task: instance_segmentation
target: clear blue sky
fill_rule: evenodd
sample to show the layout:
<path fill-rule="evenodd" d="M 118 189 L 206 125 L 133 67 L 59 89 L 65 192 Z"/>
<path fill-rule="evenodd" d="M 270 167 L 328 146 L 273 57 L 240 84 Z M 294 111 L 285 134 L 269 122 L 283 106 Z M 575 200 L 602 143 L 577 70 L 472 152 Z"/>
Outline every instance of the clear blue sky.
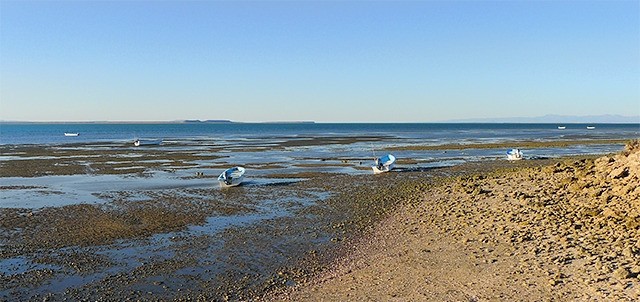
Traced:
<path fill-rule="evenodd" d="M 0 1 L 0 120 L 48 121 L 222 119 L 253 121 L 312 120 L 323 122 L 429 122 L 451 119 L 558 115 L 596 115 L 603 114 L 640 115 L 640 1 L 520 1 L 516 2 L 438 1 L 321 2 L 265 1 L 250 2 L 182 1 L 97 2 L 93 1 Z"/>

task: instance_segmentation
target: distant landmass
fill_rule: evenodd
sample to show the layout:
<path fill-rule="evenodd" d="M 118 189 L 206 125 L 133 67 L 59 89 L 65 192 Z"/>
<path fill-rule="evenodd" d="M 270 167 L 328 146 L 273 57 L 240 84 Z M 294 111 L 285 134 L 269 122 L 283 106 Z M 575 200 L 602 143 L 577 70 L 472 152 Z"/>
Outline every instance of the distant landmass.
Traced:
<path fill-rule="evenodd" d="M 229 120 L 192 120 L 185 120 L 181 122 L 188 123 L 234 123 L 233 121 Z"/>
<path fill-rule="evenodd" d="M 542 116 L 536 117 L 520 117 L 498 118 L 465 119 L 451 120 L 444 121 L 442 122 L 459 123 L 562 123 L 591 123 L 595 124 L 602 123 L 640 123 L 640 116 L 603 115 L 583 116 L 546 115 Z"/>
<path fill-rule="evenodd" d="M 183 123 L 243 123 L 241 122 L 237 122 L 229 120 L 203 120 L 205 121 L 199 120 L 184 120 Z M 289 124 L 296 123 L 307 124 L 311 124 L 316 123 L 313 121 L 270 121 L 266 122 L 261 122 L 259 123 L 272 124 L 279 124 L 284 123 Z"/>

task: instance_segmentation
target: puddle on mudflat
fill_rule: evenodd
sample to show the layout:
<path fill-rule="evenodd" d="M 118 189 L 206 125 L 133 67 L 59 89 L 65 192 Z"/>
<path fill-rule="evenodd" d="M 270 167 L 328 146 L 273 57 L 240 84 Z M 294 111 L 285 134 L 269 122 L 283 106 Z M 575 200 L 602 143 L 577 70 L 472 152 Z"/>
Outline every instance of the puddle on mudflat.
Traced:
<path fill-rule="evenodd" d="M 0 208 L 31 208 L 58 207 L 75 204 L 95 204 L 108 202 L 110 200 L 99 197 L 117 192 L 127 191 L 138 192 L 187 189 L 191 188 L 210 189 L 220 190 L 219 182 L 211 175 L 204 177 L 193 177 L 191 173 L 176 173 L 156 171 L 145 177 L 137 177 L 130 175 L 69 175 L 47 176 L 30 178 L 18 177 L 10 177 L 0 178 L 2 182 L 2 189 L 0 189 Z M 304 179 L 285 179 L 247 178 L 241 186 L 254 186 L 285 185 L 301 181 Z"/>
<path fill-rule="evenodd" d="M 55 265 L 45 264 L 36 263 L 30 260 L 23 256 L 19 256 L 10 258 L 0 259 L 0 274 L 11 275 L 23 274 L 30 271 L 48 269 L 60 269 L 60 267 Z"/>
<path fill-rule="evenodd" d="M 302 223 L 307 218 L 294 214 L 301 209 L 314 206 L 331 197 L 331 192 L 306 188 L 289 188 L 303 179 L 256 179 L 234 192 L 218 190 L 226 203 L 243 203 L 247 196 L 251 202 L 246 205 L 252 209 L 245 213 L 226 215 L 215 215 L 207 218 L 203 224 L 187 226 L 184 230 L 167 233 L 161 233 L 140 239 L 121 240 L 114 244 L 84 247 L 71 247 L 60 250 L 71 249 L 76 252 L 68 255 L 62 252 L 43 252 L 61 263 L 73 263 L 78 254 L 97 255 L 93 258 L 100 259 L 94 271 L 78 274 L 64 267 L 33 262 L 40 257 L 37 253 L 27 257 L 15 257 L 0 261 L 0 272 L 10 278 L 15 275 L 33 272 L 39 269 L 49 269 L 51 276 L 42 285 L 32 285 L 23 292 L 17 288 L 18 297 L 26 298 L 35 294 L 59 293 L 69 290 L 79 290 L 85 286 L 93 287 L 99 285 L 104 278 L 118 284 L 144 280 L 157 279 L 167 286 L 183 288 L 194 278 L 201 279 L 205 282 L 227 278 L 228 272 L 233 271 L 249 275 L 252 271 L 265 276 L 284 260 L 271 261 L 279 251 L 263 249 L 256 251 L 244 246 L 250 242 L 238 243 L 234 241 L 246 235 L 236 236 L 235 233 L 254 228 L 262 228 L 268 225 L 281 225 L 280 221 Z M 308 241 L 302 237 L 273 235 L 279 238 L 280 244 L 258 233 L 249 236 L 256 240 L 253 244 L 265 245 L 275 244 L 285 246 L 310 242 L 317 244 L 327 241 L 326 234 L 320 242 L 317 236 Z M 184 191 L 165 190 L 165 194 L 171 194 L 179 198 L 194 198 L 201 201 L 207 190 L 192 189 Z M 116 194 L 120 200 L 134 202 L 142 197 L 144 192 L 127 191 Z M 248 268 L 243 264 L 246 259 L 254 259 L 255 263 Z M 288 184 L 287 187 L 270 187 L 278 184 Z M 0 297 L 7 292 L 0 287 Z M 157 270 L 166 265 L 168 270 Z M 145 287 L 154 283 L 144 282 Z M 163 291 L 149 290 L 159 294 Z"/>

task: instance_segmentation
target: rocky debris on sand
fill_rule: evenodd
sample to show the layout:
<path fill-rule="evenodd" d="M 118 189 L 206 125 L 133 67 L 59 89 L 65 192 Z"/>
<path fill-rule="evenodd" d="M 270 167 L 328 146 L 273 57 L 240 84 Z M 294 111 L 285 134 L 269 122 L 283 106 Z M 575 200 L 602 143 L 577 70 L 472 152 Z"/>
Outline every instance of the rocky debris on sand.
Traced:
<path fill-rule="evenodd" d="M 640 264 L 640 152 L 638 140 L 628 144 L 625 151 L 612 156 L 606 156 L 593 160 L 573 160 L 543 168 L 531 168 L 511 173 L 484 178 L 463 179 L 452 185 L 464 188 L 452 191 L 465 193 L 459 199 L 466 201 L 450 210 L 456 215 L 465 214 L 465 223 L 474 225 L 481 238 L 486 238 L 482 234 L 496 234 L 488 236 L 490 240 L 505 236 L 509 237 L 516 250 L 523 253 L 529 250 L 531 257 L 526 260 L 527 265 L 534 265 L 548 271 L 558 272 L 569 278 L 554 278 L 550 283 L 557 290 L 567 292 L 568 297 L 594 299 L 632 300 L 640 298 L 640 287 L 638 271 Z M 494 196 L 479 196 L 477 189 L 469 193 L 469 187 L 490 188 Z M 467 215 L 468 211 L 479 215 Z"/>

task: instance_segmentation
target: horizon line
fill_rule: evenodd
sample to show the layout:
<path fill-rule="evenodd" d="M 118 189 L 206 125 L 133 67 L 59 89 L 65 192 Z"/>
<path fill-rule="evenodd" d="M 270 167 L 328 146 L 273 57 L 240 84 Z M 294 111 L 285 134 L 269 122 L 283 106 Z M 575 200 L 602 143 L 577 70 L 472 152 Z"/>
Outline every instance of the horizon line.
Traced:
<path fill-rule="evenodd" d="M 31 121 L 9 120 L 0 120 L 0 124 L 441 124 L 445 123 L 456 124 L 568 124 L 640 124 L 640 116 L 637 122 L 621 121 L 595 122 L 588 122 L 574 121 L 570 122 L 548 121 L 533 122 L 531 121 L 518 121 L 480 120 L 455 120 L 433 121 L 386 121 L 382 122 L 366 121 L 297 121 L 234 121 L 230 120 L 218 121 L 210 121 L 206 120 L 202 121 L 170 120 L 157 120 L 149 121 L 121 120 L 105 121 L 100 120 L 92 121 Z"/>

